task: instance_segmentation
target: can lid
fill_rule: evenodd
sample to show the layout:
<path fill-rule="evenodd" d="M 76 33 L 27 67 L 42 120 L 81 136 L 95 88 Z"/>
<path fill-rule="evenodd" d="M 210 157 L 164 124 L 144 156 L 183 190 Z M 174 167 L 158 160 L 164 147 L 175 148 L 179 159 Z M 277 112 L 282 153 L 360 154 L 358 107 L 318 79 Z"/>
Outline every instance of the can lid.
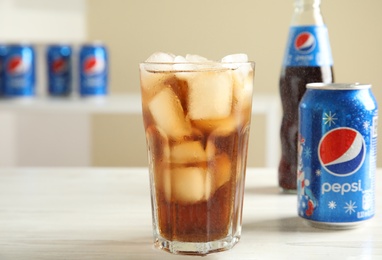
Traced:
<path fill-rule="evenodd" d="M 371 84 L 351 83 L 310 83 L 306 85 L 306 88 L 311 89 L 331 90 L 348 90 L 363 89 L 367 89 L 371 88 Z"/>

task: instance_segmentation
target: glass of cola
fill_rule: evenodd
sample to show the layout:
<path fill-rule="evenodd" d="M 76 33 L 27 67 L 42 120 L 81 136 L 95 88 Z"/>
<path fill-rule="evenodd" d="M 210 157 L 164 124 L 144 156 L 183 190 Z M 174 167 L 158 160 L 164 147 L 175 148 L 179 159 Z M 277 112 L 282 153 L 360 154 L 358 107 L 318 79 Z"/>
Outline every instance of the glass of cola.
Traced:
<path fill-rule="evenodd" d="M 248 140 L 250 127 L 254 71 L 254 62 L 249 62 L 246 54 L 228 55 L 218 62 L 196 55 L 177 56 L 165 53 L 155 53 L 140 65 L 140 75 L 143 117 L 148 153 L 152 206 L 154 243 L 156 247 L 175 254 L 201 255 L 230 249 L 239 241 L 241 234 L 242 211 Z"/>

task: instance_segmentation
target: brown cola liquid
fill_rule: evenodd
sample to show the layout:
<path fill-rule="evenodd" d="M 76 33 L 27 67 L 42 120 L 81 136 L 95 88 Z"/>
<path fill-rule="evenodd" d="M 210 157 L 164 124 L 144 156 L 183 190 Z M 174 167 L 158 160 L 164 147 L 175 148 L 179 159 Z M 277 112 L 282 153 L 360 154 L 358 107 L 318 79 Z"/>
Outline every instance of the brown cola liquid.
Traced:
<path fill-rule="evenodd" d="M 147 72 L 145 75 L 141 74 L 142 104 L 143 115 L 149 158 L 150 175 L 152 198 L 154 225 L 155 233 L 168 241 L 195 242 L 205 242 L 223 239 L 229 236 L 240 236 L 246 160 L 251 112 L 252 91 L 248 92 L 243 85 L 243 81 L 232 76 L 228 69 L 217 71 L 203 71 L 196 74 L 184 72 Z M 229 81 L 232 102 L 228 104 L 227 115 L 218 119 L 197 119 L 192 116 L 198 113 L 204 115 L 204 104 L 193 107 L 195 101 L 190 89 L 190 84 L 199 76 L 202 85 L 204 78 L 210 80 L 210 84 L 214 84 L 215 80 L 223 80 L 217 87 L 218 92 L 221 86 L 228 88 L 225 80 Z M 246 76 L 252 85 L 253 71 Z M 167 121 L 172 123 L 171 127 L 166 126 Z M 177 120 L 168 118 L 177 116 Z M 211 102 L 212 97 L 205 102 Z"/>
<path fill-rule="evenodd" d="M 283 115 L 280 134 L 281 140 L 281 158 L 278 170 L 279 182 L 279 186 L 285 190 L 296 190 L 297 178 L 297 157 L 298 125 L 298 111 L 299 103 L 306 90 L 306 84 L 317 82 L 331 83 L 334 81 L 334 77 L 332 67 L 284 67 L 281 73 L 279 89 L 282 103 Z"/>

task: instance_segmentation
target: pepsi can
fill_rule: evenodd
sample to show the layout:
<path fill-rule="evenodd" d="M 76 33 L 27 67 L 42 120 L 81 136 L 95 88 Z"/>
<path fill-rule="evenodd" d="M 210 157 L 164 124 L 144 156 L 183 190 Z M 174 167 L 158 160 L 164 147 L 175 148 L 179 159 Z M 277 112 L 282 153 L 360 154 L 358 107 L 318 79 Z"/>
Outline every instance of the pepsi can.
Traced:
<path fill-rule="evenodd" d="M 297 173 L 298 207 L 298 214 L 312 226 L 332 229 L 351 228 L 373 217 L 375 210 L 375 181 L 377 142 L 377 103 L 370 89 L 371 85 L 355 84 L 336 84 L 312 83 L 307 85 L 307 90 L 302 99 L 299 106 L 298 168 Z"/>
<path fill-rule="evenodd" d="M 34 96 L 35 92 L 35 51 L 33 46 L 28 44 L 11 44 L 6 47 L 5 61 L 4 82 L 4 97 L 27 97 Z"/>
<path fill-rule="evenodd" d="M 6 45 L 2 44 L 0 44 L 0 97 L 3 96 L 4 92 L 4 79 L 5 67 L 6 49 Z"/>
<path fill-rule="evenodd" d="M 81 47 L 79 56 L 80 84 L 80 95 L 84 97 L 91 96 L 103 96 L 107 94 L 108 90 L 108 53 L 106 48 L 103 44 L 97 43 L 92 44 L 86 44 Z"/>
<path fill-rule="evenodd" d="M 55 45 L 51 45 L 47 47 L 46 55 L 47 63 L 48 85 L 48 91 L 49 95 L 54 96 L 67 96 L 71 93 L 72 75 L 72 67 L 71 63 L 72 53 L 72 49 L 70 45 L 61 45 L 57 44 Z"/>

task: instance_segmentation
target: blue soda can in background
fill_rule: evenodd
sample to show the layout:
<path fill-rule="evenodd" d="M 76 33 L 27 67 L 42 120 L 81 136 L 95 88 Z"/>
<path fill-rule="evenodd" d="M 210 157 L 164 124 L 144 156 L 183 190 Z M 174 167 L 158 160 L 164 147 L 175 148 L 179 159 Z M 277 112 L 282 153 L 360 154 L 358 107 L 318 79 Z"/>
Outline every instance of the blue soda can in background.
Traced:
<path fill-rule="evenodd" d="M 300 103 L 299 110 L 298 168 L 297 177 L 298 205 L 298 214 L 311 225 L 316 227 L 332 229 L 351 228 L 373 217 L 375 210 L 375 182 L 377 139 L 377 103 L 370 89 L 371 85 L 353 84 L 335 84 L 313 83 L 307 85 L 307 90 Z"/>
<path fill-rule="evenodd" d="M 34 96 L 35 92 L 35 51 L 33 46 L 25 44 L 11 44 L 6 47 L 5 61 L 4 76 L 4 84 L 3 88 L 5 97 L 27 97 Z"/>
<path fill-rule="evenodd" d="M 49 95 L 54 96 L 66 96 L 70 95 L 71 91 L 72 79 L 72 49 L 70 45 L 51 45 L 47 47 L 46 57 L 47 61 L 48 87 L 48 91 Z"/>
<path fill-rule="evenodd" d="M 79 77 L 80 83 L 80 95 L 84 97 L 89 96 L 103 96 L 107 94 L 108 90 L 108 55 L 106 47 L 102 44 L 98 43 L 92 44 L 85 44 L 81 47 L 79 55 L 79 69 L 80 73 Z"/>
<path fill-rule="evenodd" d="M 5 70 L 6 64 L 5 66 L 6 52 L 6 45 L 2 44 L 0 44 L 0 97 L 3 96 L 4 92 L 4 76 Z"/>

